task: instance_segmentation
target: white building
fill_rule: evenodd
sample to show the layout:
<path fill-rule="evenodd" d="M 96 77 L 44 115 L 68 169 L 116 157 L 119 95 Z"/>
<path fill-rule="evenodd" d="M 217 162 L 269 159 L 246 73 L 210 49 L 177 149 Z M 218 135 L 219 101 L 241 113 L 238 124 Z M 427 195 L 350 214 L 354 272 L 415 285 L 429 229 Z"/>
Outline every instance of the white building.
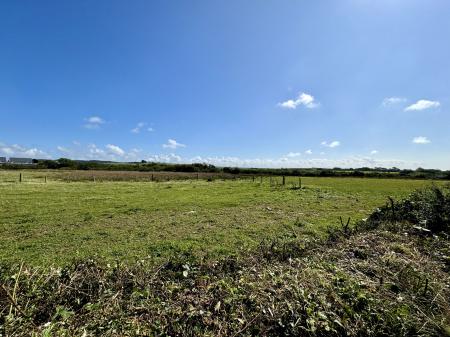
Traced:
<path fill-rule="evenodd" d="M 33 162 L 32 158 L 20 158 L 10 157 L 9 159 L 9 163 L 14 164 L 32 164 Z"/>

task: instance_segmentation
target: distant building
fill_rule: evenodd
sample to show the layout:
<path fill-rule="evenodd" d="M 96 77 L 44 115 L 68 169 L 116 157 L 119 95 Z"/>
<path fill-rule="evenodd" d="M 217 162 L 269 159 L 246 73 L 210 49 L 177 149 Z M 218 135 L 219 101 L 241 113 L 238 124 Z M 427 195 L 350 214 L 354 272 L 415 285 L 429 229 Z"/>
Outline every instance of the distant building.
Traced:
<path fill-rule="evenodd" d="M 32 164 L 33 162 L 32 158 L 18 158 L 10 157 L 9 159 L 9 163 L 14 164 Z"/>
<path fill-rule="evenodd" d="M 6 163 L 6 157 L 0 157 L 0 163 Z"/>

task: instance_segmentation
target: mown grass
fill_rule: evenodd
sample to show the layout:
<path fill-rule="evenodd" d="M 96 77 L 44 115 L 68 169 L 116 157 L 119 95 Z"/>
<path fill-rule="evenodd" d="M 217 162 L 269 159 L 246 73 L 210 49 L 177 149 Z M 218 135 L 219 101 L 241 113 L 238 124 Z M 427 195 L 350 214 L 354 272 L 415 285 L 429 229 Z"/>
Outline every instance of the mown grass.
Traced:
<path fill-rule="evenodd" d="M 303 189 L 292 189 L 289 184 L 298 182 L 297 178 L 287 178 L 287 186 L 271 186 L 267 177 L 261 186 L 258 180 L 216 180 L 209 182 L 205 180 L 170 181 L 166 182 L 66 182 L 55 176 L 61 172 L 25 172 L 23 184 L 16 181 L 18 172 L 1 171 L 0 176 L 0 240 L 0 260 L 12 262 L 23 261 L 32 265 L 62 265 L 76 258 L 96 256 L 110 260 L 133 260 L 149 256 L 156 260 L 183 253 L 204 257 L 215 257 L 227 255 L 254 248 L 263 240 L 281 236 L 322 236 L 329 225 L 338 224 L 340 216 L 356 221 L 366 217 L 375 208 L 386 201 L 387 196 L 398 198 L 405 196 L 415 189 L 430 184 L 430 181 L 383 179 L 334 178 L 302 178 Z M 42 180 L 45 175 L 49 177 L 47 184 Z"/>

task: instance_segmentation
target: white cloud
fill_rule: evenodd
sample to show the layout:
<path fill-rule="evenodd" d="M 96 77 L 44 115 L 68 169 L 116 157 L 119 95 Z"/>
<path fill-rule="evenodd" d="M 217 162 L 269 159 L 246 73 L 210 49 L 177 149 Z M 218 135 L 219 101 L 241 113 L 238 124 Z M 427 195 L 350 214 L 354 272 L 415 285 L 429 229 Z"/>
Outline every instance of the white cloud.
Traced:
<path fill-rule="evenodd" d="M 5 145 L 1 145 L 3 146 L 0 146 L 0 153 L 4 154 L 5 155 L 12 155 L 14 154 L 14 150 L 12 148 Z"/>
<path fill-rule="evenodd" d="M 71 153 L 71 150 L 62 146 L 57 146 L 57 150 L 62 153 L 67 154 Z"/>
<path fill-rule="evenodd" d="M 311 155 L 313 153 L 311 149 L 309 149 L 305 151 L 305 154 Z"/>
<path fill-rule="evenodd" d="M 301 92 L 295 100 L 291 99 L 288 100 L 284 102 L 278 103 L 279 106 L 283 108 L 291 109 L 295 109 L 299 106 L 303 105 L 307 108 L 311 109 L 315 108 L 319 106 L 319 103 L 315 101 L 315 99 L 312 95 L 305 93 Z"/>
<path fill-rule="evenodd" d="M 168 139 L 168 140 L 167 144 L 162 144 L 163 148 L 168 148 L 172 149 L 183 148 L 187 146 L 184 144 L 178 143 L 176 140 L 172 139 Z"/>
<path fill-rule="evenodd" d="M 41 157 L 46 157 L 48 156 L 45 152 L 40 150 L 36 148 L 31 148 L 26 150 L 22 153 L 26 156 L 29 156 L 34 158 Z"/>
<path fill-rule="evenodd" d="M 53 156 L 37 148 L 29 148 L 15 144 L 11 145 L 0 143 L 0 156 L 13 157 L 24 157 L 36 159 L 49 159 L 53 157 L 59 158 L 62 154 L 72 159 L 97 160 L 118 161 L 134 161 L 141 160 L 145 156 L 140 149 L 134 148 L 127 152 L 117 145 L 109 144 L 104 147 L 99 147 L 95 144 L 90 144 L 86 146 L 82 146 L 79 144 L 71 148 L 62 146 L 57 146 L 54 151 Z"/>
<path fill-rule="evenodd" d="M 0 144 L 0 154 L 3 154 L 4 156 L 15 157 L 30 157 L 34 159 L 46 158 L 44 159 L 50 158 L 50 156 L 45 152 L 37 148 L 29 148 L 16 144 L 11 145 L 3 144 L 4 143 Z"/>
<path fill-rule="evenodd" d="M 407 101 L 407 99 L 402 97 L 389 97 L 384 99 L 382 103 L 383 106 L 388 106 L 395 105 L 401 103 L 403 103 Z"/>
<path fill-rule="evenodd" d="M 106 145 L 106 148 L 109 153 L 114 155 L 123 156 L 125 155 L 125 151 L 118 146 L 110 144 Z"/>
<path fill-rule="evenodd" d="M 88 157 L 92 159 L 107 159 L 103 157 L 105 156 L 105 151 L 99 148 L 94 144 L 89 144 L 88 147 Z"/>
<path fill-rule="evenodd" d="M 142 150 L 135 148 L 132 149 L 128 152 L 123 149 L 117 145 L 112 144 L 108 144 L 103 148 L 99 147 L 95 144 L 89 144 L 87 149 L 78 149 L 73 155 L 75 159 L 101 160 L 114 161 L 135 161 L 143 159 L 141 156 Z"/>
<path fill-rule="evenodd" d="M 87 118 L 87 122 L 89 123 L 96 124 L 103 124 L 105 123 L 103 119 L 100 117 L 96 116 L 92 116 L 92 117 Z"/>
<path fill-rule="evenodd" d="M 138 161 L 142 159 L 157 162 L 180 163 L 196 163 L 201 162 L 221 166 L 255 167 L 270 168 L 321 167 L 325 168 L 340 167 L 346 168 L 351 167 L 384 167 L 415 168 L 421 166 L 423 167 L 423 163 L 405 161 L 394 159 L 375 159 L 368 156 L 355 156 L 338 159 L 326 159 L 321 152 L 321 157 L 312 157 L 314 156 L 303 157 L 296 152 L 277 158 L 243 158 L 227 156 L 219 157 L 220 156 L 206 157 L 197 156 L 190 158 L 185 158 L 173 153 L 148 155 L 141 150 L 136 148 L 126 151 L 117 145 L 109 144 L 103 147 L 99 147 L 94 144 L 90 144 L 85 147 L 81 146 L 72 149 L 59 146 L 57 150 L 66 150 L 71 151 L 71 159 L 77 159 L 100 160 L 123 161 Z M 0 154 L 6 154 L 7 157 L 15 156 L 20 157 L 43 158 L 51 158 L 46 153 L 36 148 L 28 148 L 18 145 L 14 145 L 0 144 Z M 312 154 L 311 149 L 306 152 Z"/>
<path fill-rule="evenodd" d="M 142 153 L 142 150 L 137 148 L 132 148 L 134 149 L 131 149 L 130 153 L 136 153 L 134 154 Z"/>
<path fill-rule="evenodd" d="M 419 137 L 414 137 L 412 141 L 413 143 L 418 144 L 427 144 L 432 142 L 426 137 L 422 136 L 417 136 Z"/>
<path fill-rule="evenodd" d="M 289 157 L 285 156 L 277 158 L 244 158 L 229 156 L 216 156 L 208 157 L 196 156 L 189 158 L 184 158 L 172 153 L 167 155 L 163 154 L 149 156 L 147 160 L 155 162 L 182 163 L 205 163 L 223 167 L 227 166 L 234 167 L 250 167 L 273 168 L 305 168 L 309 167 L 326 168 L 340 167 L 345 168 L 370 167 L 383 167 L 416 168 L 424 165 L 423 163 L 406 161 L 395 159 L 376 159 L 366 156 L 354 156 L 340 159 L 314 158 Z"/>
<path fill-rule="evenodd" d="M 90 129 L 98 129 L 100 126 L 101 125 L 105 123 L 105 121 L 100 117 L 96 116 L 92 116 L 85 119 L 86 123 L 87 122 L 84 126 L 85 128 Z"/>
<path fill-rule="evenodd" d="M 424 110 L 432 108 L 436 108 L 440 106 L 440 102 L 436 101 L 422 100 L 420 100 L 415 103 L 405 108 L 405 111 L 417 111 Z"/>
<path fill-rule="evenodd" d="M 154 128 L 150 127 L 148 128 L 147 129 L 148 132 L 153 132 L 154 130 Z"/>
<path fill-rule="evenodd" d="M 327 141 L 323 141 L 321 144 L 321 145 L 326 147 L 333 148 L 340 146 L 340 142 L 338 141 L 332 141 L 328 143 Z"/>
<path fill-rule="evenodd" d="M 136 125 L 137 126 L 130 131 L 133 133 L 141 133 L 139 132 L 143 129 L 141 128 L 144 128 L 147 124 L 148 123 L 140 122 Z"/>
<path fill-rule="evenodd" d="M 377 150 L 373 150 L 369 153 L 372 155 L 378 154 L 378 151 Z"/>
<path fill-rule="evenodd" d="M 147 161 L 154 162 L 159 162 L 174 163 L 178 163 L 182 161 L 182 158 L 179 156 L 172 153 L 171 154 L 165 155 L 153 155 L 149 157 L 148 157 Z M 200 161 L 196 161 L 194 162 L 198 162 Z"/>
<path fill-rule="evenodd" d="M 289 152 L 286 156 L 290 158 L 297 157 L 301 156 L 301 153 L 297 152 Z"/>
<path fill-rule="evenodd" d="M 388 168 L 392 167 L 407 168 L 416 168 L 424 164 L 423 163 L 413 162 L 395 159 L 374 159 L 369 157 L 355 156 L 339 159 L 316 158 L 306 159 L 281 157 L 273 159 L 267 158 L 261 158 L 245 159 L 237 157 L 201 157 L 197 156 L 190 159 L 178 158 L 172 162 L 195 163 L 201 162 L 218 166 L 247 167 L 276 168 L 298 168 L 302 167 L 305 168 L 309 167 L 326 168 L 340 167 L 345 168 L 372 167 L 384 167 Z"/>

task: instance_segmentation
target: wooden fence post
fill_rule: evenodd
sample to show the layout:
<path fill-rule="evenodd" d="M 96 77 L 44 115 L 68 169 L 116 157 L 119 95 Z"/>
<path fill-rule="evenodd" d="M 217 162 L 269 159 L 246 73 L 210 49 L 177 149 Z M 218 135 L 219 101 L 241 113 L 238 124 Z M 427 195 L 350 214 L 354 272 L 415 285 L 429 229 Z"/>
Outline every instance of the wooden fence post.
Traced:
<path fill-rule="evenodd" d="M 44 177 L 44 182 L 47 183 L 47 176 Z"/>
<path fill-rule="evenodd" d="M 263 179 L 262 175 L 261 177 L 260 175 L 260 185 L 262 185 Z"/>
<path fill-rule="evenodd" d="M 301 189 L 302 188 L 302 184 L 301 177 L 297 178 L 299 179 L 299 188 Z"/>
<path fill-rule="evenodd" d="M 284 187 L 285 183 L 285 176 L 283 176 L 282 179 L 282 184 Z"/>
<path fill-rule="evenodd" d="M 19 181 L 21 184 L 22 180 L 22 173 L 20 173 L 19 176 Z"/>

